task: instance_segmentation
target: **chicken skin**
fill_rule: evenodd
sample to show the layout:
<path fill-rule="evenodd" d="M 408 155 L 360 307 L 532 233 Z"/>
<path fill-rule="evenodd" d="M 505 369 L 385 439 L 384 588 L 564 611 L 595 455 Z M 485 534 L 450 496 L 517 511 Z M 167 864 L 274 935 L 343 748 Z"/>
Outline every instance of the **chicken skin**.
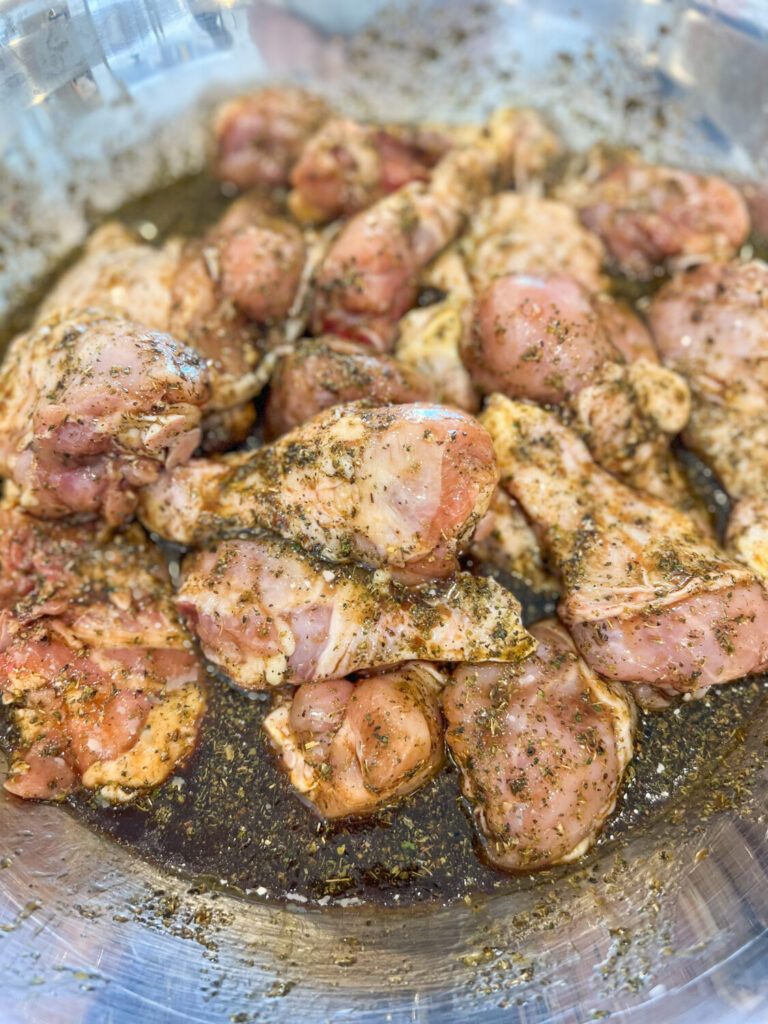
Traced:
<path fill-rule="evenodd" d="M 314 334 L 332 333 L 364 342 L 377 351 L 390 351 L 395 343 L 397 320 L 415 304 L 419 277 L 426 265 L 460 233 L 475 202 L 489 193 L 497 179 L 508 173 L 515 146 L 504 119 L 515 112 L 500 111 L 473 145 L 454 147 L 434 168 L 429 183 L 412 182 L 351 219 L 331 246 L 318 273 L 312 324 Z"/>
<path fill-rule="evenodd" d="M 241 188 L 288 185 L 291 170 L 306 143 L 331 113 L 322 99 L 297 87 L 268 87 L 224 103 L 216 113 L 213 126 L 216 148 L 214 174 L 219 180 L 231 183 Z"/>
<path fill-rule="evenodd" d="M 280 360 L 272 377 L 264 415 L 264 433 L 267 440 L 272 440 L 303 424 L 325 410 L 341 404 L 362 400 L 373 406 L 419 402 L 433 397 L 431 383 L 417 371 L 386 355 L 377 355 L 353 342 L 331 337 L 317 339 L 303 339 Z"/>
<path fill-rule="evenodd" d="M 19 740 L 5 788 L 18 797 L 60 800 L 79 785 L 98 791 L 104 799 L 121 802 L 131 798 L 138 790 L 161 784 L 193 751 L 205 703 L 202 666 L 174 607 L 164 563 L 137 525 L 123 536 L 111 536 L 109 528 L 41 522 L 12 507 L 0 509 L 0 689 L 4 703 L 10 705 Z"/>
<path fill-rule="evenodd" d="M 567 203 L 506 191 L 484 199 L 470 218 L 469 229 L 459 244 L 475 288 L 481 291 L 499 276 L 525 273 L 538 276 L 563 275 L 571 277 L 590 293 L 599 292 L 607 285 L 602 269 L 605 258 L 605 250 L 599 238 L 580 223 L 577 215 Z"/>
<path fill-rule="evenodd" d="M 666 404 L 675 406 L 681 415 L 671 418 L 672 434 L 683 426 L 691 405 L 687 385 L 681 377 L 654 364 L 645 364 L 640 376 L 653 376 L 651 388 L 635 387 L 640 363 L 631 370 L 611 342 L 586 292 L 573 279 L 564 277 L 537 278 L 527 275 L 509 275 L 497 278 L 477 301 L 477 327 L 464 351 L 464 359 L 477 386 L 488 392 L 499 391 L 511 397 L 559 406 L 564 419 L 580 433 L 600 465 L 632 485 L 694 512 L 695 502 L 682 471 L 670 452 L 670 436 L 662 427 L 671 425 L 663 410 L 661 415 L 648 415 L 647 402 L 665 386 Z"/>
<path fill-rule="evenodd" d="M 606 678 L 642 686 L 663 699 L 674 695 L 699 696 L 708 688 L 762 670 L 768 666 L 768 594 L 757 577 L 746 567 L 726 557 L 687 515 L 614 479 L 595 464 L 581 440 L 549 411 L 494 395 L 481 419 L 493 437 L 501 468 L 502 484 L 516 499 L 535 528 L 551 565 L 559 572 L 564 591 L 557 611 L 588 665 Z"/>
<path fill-rule="evenodd" d="M 586 180 L 576 185 L 572 197 L 577 204 L 583 224 L 600 236 L 617 268 L 626 275 L 644 280 L 653 277 L 659 267 L 675 270 L 708 260 L 726 260 L 732 258 L 747 238 L 750 225 L 746 203 L 738 191 L 722 178 L 692 173 L 674 168 L 644 163 L 636 154 L 625 154 L 617 160 L 598 158 Z"/>
<path fill-rule="evenodd" d="M 338 679 L 352 673 L 412 661 L 505 661 L 523 658 L 535 645 L 520 623 L 520 606 L 512 595 L 492 580 L 480 579 L 461 573 L 421 588 L 404 588 L 392 583 L 387 574 L 357 567 L 333 565 L 297 551 L 294 545 L 265 534 L 254 539 L 226 541 L 213 548 L 186 557 L 177 603 L 199 639 L 204 655 L 240 686 L 249 690 L 266 690 L 274 686 Z"/>
<path fill-rule="evenodd" d="M 687 377 L 693 393 L 693 411 L 684 435 L 684 441 L 710 465 L 734 502 L 728 530 L 728 541 L 734 553 L 763 577 L 768 577 L 768 472 L 766 468 L 768 447 L 768 265 L 757 260 L 746 263 L 709 263 L 672 279 L 656 296 L 649 311 L 650 322 L 664 361 Z"/>
<path fill-rule="evenodd" d="M 13 341 L 0 370 L 0 471 L 11 480 L 20 505 L 36 515 L 53 519 L 69 515 L 102 516 L 110 523 L 118 523 L 133 516 L 140 487 L 155 480 L 163 466 L 177 466 L 190 457 L 200 441 L 201 410 L 208 397 L 207 371 L 196 353 L 165 334 L 139 327 L 115 315 L 90 311 L 60 319 L 53 317 Z"/>
<path fill-rule="evenodd" d="M 326 412 L 260 450 L 192 462 L 183 473 L 171 472 L 143 493 L 141 517 L 147 527 L 166 538 L 186 545 L 249 530 L 271 529 L 311 553 L 333 562 L 354 562 L 387 569 L 404 584 L 445 576 L 457 569 L 457 555 L 487 508 L 499 475 L 490 436 L 473 417 L 438 405 L 417 404 L 368 409 L 360 405 L 340 406 Z"/>
<path fill-rule="evenodd" d="M 563 626 L 554 619 L 535 624 L 530 631 L 539 644 L 533 656 L 516 664 L 467 664 L 456 667 L 441 699 L 448 726 L 445 740 L 462 773 L 461 784 L 488 859 L 495 867 L 516 872 L 535 870 L 578 859 L 591 847 L 615 804 L 624 771 L 632 757 L 635 721 L 634 705 L 621 684 L 604 682 L 585 664 Z"/>
<path fill-rule="evenodd" d="M 429 663 L 412 662 L 385 674 L 376 675 L 355 683 L 341 678 L 301 685 L 292 697 L 277 695 L 263 725 L 296 791 L 306 798 L 323 819 L 368 815 L 425 785 L 441 768 L 444 756 L 442 720 L 437 695 L 445 680 Z"/>

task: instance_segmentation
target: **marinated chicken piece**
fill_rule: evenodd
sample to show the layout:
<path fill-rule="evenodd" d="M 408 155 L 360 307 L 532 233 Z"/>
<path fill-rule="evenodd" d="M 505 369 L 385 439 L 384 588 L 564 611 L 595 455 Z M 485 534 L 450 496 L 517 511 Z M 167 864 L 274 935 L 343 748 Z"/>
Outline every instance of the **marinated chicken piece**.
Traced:
<path fill-rule="evenodd" d="M 54 316 L 13 340 L 0 372 L 0 472 L 12 480 L 19 503 L 28 511 L 48 519 L 70 515 L 101 516 L 113 524 L 130 518 L 135 510 L 140 487 L 155 480 L 163 466 L 173 467 L 189 459 L 200 441 L 201 410 L 208 397 L 207 373 L 196 353 L 165 334 L 145 329 L 115 315 L 90 311 L 60 319 Z"/>
<path fill-rule="evenodd" d="M 659 424 L 660 419 L 666 426 L 670 411 L 649 416 L 634 385 L 637 370 L 631 372 L 604 330 L 586 292 L 570 277 L 535 278 L 528 275 L 511 275 L 497 278 L 477 300 L 477 327 L 463 356 L 476 384 L 488 392 L 499 391 L 511 397 L 559 406 L 563 417 L 581 434 L 601 466 L 637 487 L 695 513 L 696 504 L 683 473 L 669 450 L 670 437 Z M 665 404 L 678 406 L 686 417 L 689 410 L 689 395 L 685 380 L 650 363 L 644 373 L 653 375 L 652 395 L 662 380 L 670 385 L 664 392 Z M 671 423 L 677 431 L 684 420 L 682 414 Z"/>
<path fill-rule="evenodd" d="M 623 774 L 633 754 L 635 709 L 622 684 L 604 682 L 583 662 L 566 631 L 556 620 L 547 620 L 531 627 L 538 646 L 533 656 L 515 665 L 481 664 L 457 666 L 441 700 L 448 726 L 445 740 L 461 771 L 461 785 L 489 860 L 495 867 L 516 872 L 536 870 L 579 859 L 591 847 L 615 805 Z"/>
<path fill-rule="evenodd" d="M 294 545 L 266 534 L 252 540 L 228 540 L 212 549 L 186 556 L 177 603 L 199 639 L 204 655 L 240 686 L 249 690 L 264 690 L 276 686 L 338 679 L 352 673 L 413 661 L 513 661 L 528 655 L 534 644 L 520 623 L 520 606 L 512 594 L 490 579 L 480 579 L 461 573 L 421 588 L 404 588 L 392 583 L 386 572 L 330 564 L 298 551 Z"/>
<path fill-rule="evenodd" d="M 748 263 L 710 263 L 671 280 L 658 294 L 650 307 L 650 322 L 664 361 L 687 377 L 693 394 L 693 411 L 683 438 L 714 470 L 734 503 L 728 530 L 728 543 L 735 554 L 764 577 L 768 577 L 768 357 L 768 264 L 755 260 Z"/>
<path fill-rule="evenodd" d="M 58 279 L 41 304 L 37 318 L 38 322 L 67 310 L 82 310 L 96 307 L 115 312 L 151 330 L 165 331 L 169 329 L 172 306 L 172 291 L 183 244 L 181 239 L 173 238 L 160 248 L 138 241 L 132 232 L 119 223 L 111 221 L 98 228 L 89 236 L 83 256 Z"/>
<path fill-rule="evenodd" d="M 109 528 L 38 521 L 14 507 L 0 509 L 0 689 L 4 703 L 10 707 L 19 738 L 5 788 L 18 797 L 60 800 L 79 785 L 98 791 L 107 801 L 124 802 L 139 790 L 160 785 L 193 751 L 205 703 L 202 667 L 173 605 L 171 589 L 163 561 L 136 525 L 127 534 L 111 538 Z"/>
<path fill-rule="evenodd" d="M 292 787 L 309 801 L 324 819 L 367 815 L 398 800 L 426 784 L 442 766 L 444 756 L 442 719 L 436 695 L 446 680 L 428 663 L 413 662 L 389 672 L 353 683 L 344 679 L 302 684 L 291 698 L 279 695 L 262 724 L 289 775 Z"/>
<path fill-rule="evenodd" d="M 480 408 L 480 399 L 461 357 L 462 340 L 471 333 L 474 314 L 474 293 L 463 261 L 457 250 L 453 246 L 426 268 L 421 284 L 445 292 L 445 298 L 428 306 L 412 310 L 399 320 L 395 356 L 398 362 L 423 375 L 431 383 L 431 397 L 436 401 L 475 413 Z"/>
<path fill-rule="evenodd" d="M 291 170 L 306 143 L 331 114 L 323 99 L 296 87 L 268 87 L 224 103 L 217 112 L 213 127 L 217 150 L 213 171 L 219 180 L 232 183 L 240 187 L 288 185 Z"/>
<path fill-rule="evenodd" d="M 645 163 L 635 154 L 625 154 L 618 158 L 592 161 L 597 173 L 592 173 L 572 191 L 584 225 L 600 236 L 617 267 L 623 274 L 641 279 L 651 278 L 661 266 L 674 270 L 709 260 L 724 260 L 734 256 L 747 237 L 750 225 L 746 204 L 738 191 L 722 178 L 697 174 L 673 168 Z"/>
<path fill-rule="evenodd" d="M 475 203 L 490 192 L 497 179 L 509 170 L 511 141 L 505 128 L 505 111 L 496 115 L 474 145 L 454 148 L 435 167 L 429 183 L 410 183 L 351 219 L 331 246 L 317 277 L 312 324 L 314 334 L 331 333 L 359 340 L 379 351 L 390 351 L 395 341 L 397 320 L 416 303 L 419 276 L 428 263 L 458 235 Z"/>
<path fill-rule="evenodd" d="M 280 360 L 272 377 L 264 415 L 264 435 L 270 441 L 306 422 L 323 411 L 337 405 L 362 400 L 373 406 L 419 402 L 432 397 L 430 382 L 416 371 L 386 355 L 377 355 L 353 342 L 328 336 L 320 339 L 303 339 Z"/>
<path fill-rule="evenodd" d="M 629 365 L 642 359 L 653 364 L 658 364 L 659 356 L 649 329 L 637 314 L 627 303 L 606 294 L 592 296 L 592 306 L 599 321 L 614 347 L 619 351 Z"/>
<path fill-rule="evenodd" d="M 39 318 L 64 311 L 97 308 L 112 311 L 153 330 L 169 331 L 177 340 L 194 348 L 206 362 L 211 384 L 204 430 L 209 450 L 245 438 L 256 416 L 250 401 L 263 388 L 271 368 L 264 359 L 258 323 L 264 330 L 285 320 L 295 304 L 308 258 L 303 235 L 294 225 L 274 215 L 262 197 L 248 195 L 235 202 L 204 238 L 185 242 L 173 238 L 160 249 L 138 241 L 125 227 L 111 222 L 93 233 L 82 258 L 62 276 L 41 307 Z"/>
<path fill-rule="evenodd" d="M 325 222 L 341 216 L 351 216 L 412 181 L 427 181 L 433 167 L 452 145 L 448 134 L 426 127 L 396 127 L 367 125 L 348 119 L 334 118 L 326 121 L 308 141 L 291 173 L 292 192 L 289 198 L 290 209 L 300 222 Z"/>
<path fill-rule="evenodd" d="M 476 528 L 468 552 L 476 562 L 489 564 L 519 579 L 535 590 L 545 593 L 558 593 L 558 583 L 544 565 L 540 547 L 536 535 L 519 506 L 501 487 L 497 486 L 493 494 L 488 511 Z"/>
<path fill-rule="evenodd" d="M 497 277 L 510 274 L 565 275 L 575 278 L 588 292 L 597 292 L 605 287 L 606 279 L 601 271 L 606 252 L 598 237 L 581 225 L 574 210 L 565 203 L 507 191 L 488 197 L 480 203 L 470 220 L 469 228 L 460 245 L 475 288 L 484 289 Z"/>
<path fill-rule="evenodd" d="M 728 558 L 686 515 L 619 482 L 595 465 L 583 443 L 550 412 L 494 395 L 482 419 L 493 438 L 501 466 L 503 486 L 512 494 L 536 529 L 548 560 L 560 575 L 564 594 L 557 610 L 588 665 L 606 678 L 653 688 L 662 697 L 699 697 L 709 686 L 737 679 L 768 667 L 768 594 L 756 576 L 746 567 Z"/>
<path fill-rule="evenodd" d="M 320 557 L 336 562 L 352 561 L 389 570 L 400 582 L 413 583 L 448 575 L 457 568 L 457 555 L 487 508 L 499 475 L 490 437 L 473 417 L 441 406 L 413 404 L 370 409 L 357 405 L 335 407 L 260 450 L 192 462 L 185 473 L 169 473 L 156 486 L 145 489 L 141 517 L 148 528 L 168 539 L 187 545 L 246 530 L 270 529 Z"/>

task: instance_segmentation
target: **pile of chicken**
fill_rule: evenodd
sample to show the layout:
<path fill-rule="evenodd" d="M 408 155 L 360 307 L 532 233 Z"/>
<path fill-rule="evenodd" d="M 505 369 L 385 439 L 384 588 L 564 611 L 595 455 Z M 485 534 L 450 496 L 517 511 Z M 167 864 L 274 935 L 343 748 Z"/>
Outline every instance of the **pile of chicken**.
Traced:
<path fill-rule="evenodd" d="M 0 527 L 3 566 L 0 686 L 19 740 L 5 789 L 20 797 L 61 798 L 79 785 L 119 802 L 165 780 L 192 752 L 205 710 L 204 659 L 216 671 L 213 683 L 274 694 L 264 727 L 295 791 L 325 818 L 369 814 L 428 783 L 450 751 L 487 858 L 502 870 L 532 870 L 582 856 L 611 812 L 633 750 L 635 705 L 658 709 L 768 667 L 768 473 L 768 265 L 738 259 L 750 224 L 740 193 L 721 179 L 643 163 L 635 153 L 602 150 L 564 166 L 558 138 L 532 110 L 500 109 L 481 127 L 366 125 L 339 116 L 300 90 L 270 88 L 224 105 L 215 120 L 216 176 L 244 192 L 205 236 L 150 246 L 114 222 L 100 228 L 45 301 L 32 328 L 13 342 L 0 372 L 0 468 L 6 480 Z M 670 445 L 677 434 L 710 464 L 735 503 L 722 548 Z M 559 595 L 558 617 L 523 629 L 516 597 L 492 578 L 461 570 L 465 554 Z M 610 294 L 608 272 L 642 281 L 669 278 L 647 304 L 647 321 Z M 189 549 L 173 582 L 146 531 Z"/>

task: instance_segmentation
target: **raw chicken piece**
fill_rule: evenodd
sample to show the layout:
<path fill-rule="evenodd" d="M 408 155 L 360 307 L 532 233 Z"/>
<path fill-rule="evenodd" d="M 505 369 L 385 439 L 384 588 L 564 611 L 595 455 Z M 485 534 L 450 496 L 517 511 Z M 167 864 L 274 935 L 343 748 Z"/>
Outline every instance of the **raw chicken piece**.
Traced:
<path fill-rule="evenodd" d="M 177 603 L 198 637 L 205 655 L 236 683 L 249 690 L 263 690 L 286 683 L 298 684 L 340 678 L 352 673 L 413 660 L 434 661 L 516 660 L 528 655 L 534 644 L 520 623 L 520 607 L 514 596 L 490 579 L 479 579 L 462 573 L 417 589 L 400 588 L 382 571 L 373 572 L 357 567 L 332 565 L 297 551 L 292 544 L 264 535 L 253 540 L 232 540 L 186 558 Z"/>
<path fill-rule="evenodd" d="M 693 393 L 693 411 L 683 439 L 714 469 L 734 503 L 727 536 L 732 550 L 757 572 L 768 578 L 768 376 L 768 265 L 758 260 L 747 263 L 710 263 L 673 279 L 658 293 L 650 308 L 650 320 L 663 360 L 687 377 Z"/>
<path fill-rule="evenodd" d="M 597 158 L 594 171 L 573 189 L 573 197 L 585 225 L 601 237 L 617 266 L 624 274 L 647 280 L 662 266 L 674 270 L 704 261 L 728 259 L 734 256 L 747 237 L 750 225 L 746 204 L 738 191 L 722 178 L 697 174 L 668 167 L 644 163 L 636 154 L 624 154 L 617 160 Z"/>
<path fill-rule="evenodd" d="M 364 400 L 374 406 L 423 401 L 433 396 L 430 382 L 416 371 L 385 355 L 377 355 L 353 342 L 328 336 L 320 339 L 304 339 L 281 359 L 271 380 L 264 418 L 264 434 L 269 441 L 304 423 L 324 410 L 348 402 Z"/>
<path fill-rule="evenodd" d="M 496 486 L 488 511 L 476 528 L 468 552 L 476 562 L 490 564 L 508 574 L 516 577 L 535 590 L 546 593 L 558 593 L 558 583 L 545 567 L 536 535 L 519 506 L 501 486 Z"/>
<path fill-rule="evenodd" d="M 471 218 L 469 228 L 460 245 L 474 285 L 478 289 L 486 288 L 495 278 L 503 275 L 525 273 L 536 275 L 566 275 L 576 279 L 588 292 L 597 292 L 605 287 L 606 279 L 601 272 L 606 253 L 598 237 L 581 225 L 575 212 L 565 203 L 512 192 L 503 192 L 483 200 Z"/>
<path fill-rule="evenodd" d="M 538 278 L 526 275 L 509 275 L 497 278 L 478 299 L 477 326 L 462 355 L 476 385 L 489 392 L 498 391 L 515 398 L 559 406 L 563 418 L 578 430 L 602 467 L 641 489 L 694 512 L 697 507 L 682 471 L 669 450 L 670 437 L 662 428 L 670 423 L 678 431 L 689 411 L 689 393 L 683 378 L 645 362 L 639 371 L 653 377 L 654 387 L 643 389 L 644 402 L 634 384 L 638 371 L 630 371 L 617 349 L 612 345 L 586 293 L 571 277 Z M 655 416 L 645 411 L 650 397 L 663 381 L 669 385 L 664 391 L 665 406 L 677 406 L 681 413 L 676 419 L 669 408 Z"/>
<path fill-rule="evenodd" d="M 137 790 L 157 786 L 193 751 L 205 702 L 202 667 L 173 606 L 171 590 L 163 561 L 137 525 L 114 539 L 106 527 L 41 522 L 14 508 L 0 508 L 0 687 L 4 703 L 10 705 L 20 739 L 5 788 L 19 797 L 60 800 L 79 784 L 119 803 L 131 798 Z"/>
<path fill-rule="evenodd" d="M 410 311 L 399 321 L 395 355 L 398 362 L 423 375 L 431 384 L 431 397 L 436 401 L 475 413 L 480 408 L 480 399 L 461 357 L 462 340 L 471 333 L 474 314 L 474 292 L 461 256 L 455 247 L 451 247 L 426 268 L 422 281 L 423 286 L 434 288 L 445 293 L 445 298 L 428 306 Z"/>
<path fill-rule="evenodd" d="M 153 330 L 169 331 L 177 340 L 194 348 L 207 364 L 211 385 L 204 431 L 210 450 L 245 438 L 254 420 L 251 400 L 264 385 L 271 369 L 263 357 L 262 332 L 285 319 L 295 304 L 307 261 L 305 242 L 298 228 L 275 215 L 262 197 L 248 195 L 235 202 L 204 238 L 183 242 L 173 238 L 160 249 L 140 242 L 124 227 L 113 222 L 105 225 L 92 234 L 82 258 L 61 277 L 40 308 L 39 319 L 55 312 L 96 308 L 112 311 Z"/>
<path fill-rule="evenodd" d="M 634 706 L 622 685 L 601 681 L 579 656 L 570 637 L 556 620 L 546 620 L 531 627 L 539 646 L 532 656 L 516 665 L 480 664 L 458 665 L 441 699 L 448 726 L 446 741 L 462 772 L 462 790 L 472 809 L 475 823 L 489 860 L 496 867 L 511 871 L 531 871 L 580 858 L 592 845 L 615 804 L 625 768 L 632 757 L 635 721 Z"/>
<path fill-rule="evenodd" d="M 384 196 L 411 182 L 428 180 L 432 168 L 451 146 L 451 138 L 438 130 L 422 127 L 365 125 L 349 119 L 334 118 L 326 121 L 305 145 L 290 177 L 293 190 L 289 198 L 290 209 L 299 221 L 323 222 L 360 212 Z"/>
<path fill-rule="evenodd" d="M 497 178 L 509 170 L 511 141 L 504 120 L 515 112 L 500 112 L 489 123 L 487 133 L 481 134 L 475 144 L 452 149 L 435 167 L 429 183 L 410 183 L 351 219 L 331 246 L 317 278 L 312 324 L 314 334 L 333 333 L 365 342 L 378 351 L 390 351 L 395 341 L 397 320 L 416 303 L 419 276 L 428 263 L 459 234 L 473 205 L 491 190 Z"/>
<path fill-rule="evenodd" d="M 638 315 L 626 303 L 602 293 L 592 297 L 592 307 L 603 329 L 613 345 L 621 354 L 629 365 L 642 360 L 658 365 L 659 357 L 650 332 Z"/>
<path fill-rule="evenodd" d="M 487 507 L 499 475 L 490 437 L 473 417 L 441 406 L 413 404 L 370 409 L 355 404 L 328 410 L 271 445 L 255 451 L 192 462 L 186 472 L 170 473 L 144 493 L 141 512 L 144 524 L 167 539 L 189 544 L 246 530 L 272 529 L 311 553 L 334 562 L 355 561 L 366 565 L 386 567 L 400 582 L 415 583 L 454 572 L 458 553 Z"/>
<path fill-rule="evenodd" d="M 514 496 L 535 528 L 551 565 L 560 572 L 564 595 L 557 609 L 588 665 L 605 677 L 658 690 L 664 698 L 676 695 L 700 696 L 710 685 L 727 682 L 768 667 L 768 594 L 752 571 L 725 556 L 684 514 L 615 480 L 594 463 L 582 442 L 550 412 L 496 395 L 491 399 L 482 419 L 493 438 L 502 470 L 502 484 Z"/>
<path fill-rule="evenodd" d="M 224 103 L 217 112 L 213 126 L 217 150 L 213 171 L 217 178 L 243 188 L 259 185 L 272 186 L 288 184 L 291 169 L 307 141 L 331 114 L 323 99 L 296 87 L 268 87 Z"/>
<path fill-rule="evenodd" d="M 295 789 L 308 800 L 324 819 L 370 814 L 425 785 L 437 772 L 443 763 L 443 729 L 437 694 L 445 680 L 430 664 L 413 662 L 386 674 L 376 675 L 353 684 L 343 678 L 301 685 L 292 697 L 278 695 L 263 724 Z"/>
<path fill-rule="evenodd" d="M 196 353 L 165 334 L 147 330 L 112 314 L 91 311 L 62 319 L 53 317 L 13 340 L 0 372 L 0 471 L 13 480 L 21 506 L 39 516 L 55 518 L 75 513 L 90 516 L 102 515 L 112 524 L 131 518 L 136 506 L 138 488 L 156 479 L 162 466 L 176 467 L 190 457 L 200 441 L 201 408 L 208 397 L 207 374 Z"/>

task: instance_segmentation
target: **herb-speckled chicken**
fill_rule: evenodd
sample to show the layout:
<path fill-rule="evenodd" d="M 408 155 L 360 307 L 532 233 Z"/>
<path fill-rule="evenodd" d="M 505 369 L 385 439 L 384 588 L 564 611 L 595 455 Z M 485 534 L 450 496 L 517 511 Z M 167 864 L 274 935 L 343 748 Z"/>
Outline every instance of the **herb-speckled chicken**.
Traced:
<path fill-rule="evenodd" d="M 687 377 L 693 393 L 693 411 L 683 438 L 715 471 L 734 503 L 727 535 L 733 551 L 756 571 L 768 578 L 768 265 L 758 260 L 745 263 L 710 263 L 672 279 L 655 297 L 648 314 L 663 360 Z"/>
<path fill-rule="evenodd" d="M 124 535 L 113 535 L 108 528 L 38 521 L 15 508 L 0 509 L 0 689 L 4 703 L 10 705 L 19 738 L 5 789 L 20 797 L 59 800 L 79 785 L 97 791 L 107 800 L 123 802 L 140 790 L 161 784 L 193 750 L 205 704 L 202 666 L 175 609 L 164 563 L 137 525 Z"/>
<path fill-rule="evenodd" d="M 356 405 L 332 408 L 263 449 L 198 461 L 169 473 L 143 492 L 141 517 L 146 526 L 166 538 L 189 545 L 217 536 L 267 528 L 301 545 L 305 550 L 328 560 L 386 567 L 400 581 L 410 583 L 447 575 L 456 569 L 458 552 L 486 510 L 499 476 L 490 436 L 472 416 L 436 405 L 415 404 L 369 409 Z"/>
<path fill-rule="evenodd" d="M 492 580 L 480 579 L 461 573 L 419 588 L 405 588 L 393 583 L 386 572 L 332 564 L 298 552 L 293 545 L 266 535 L 252 540 L 231 540 L 185 558 L 177 605 L 187 617 L 207 657 L 240 686 L 261 691 L 276 686 L 340 678 L 355 672 L 414 660 L 437 661 L 517 660 L 529 653 L 535 643 L 521 626 L 518 600 Z"/>
<path fill-rule="evenodd" d="M 445 680 L 433 666 L 414 661 L 389 672 L 358 681 L 336 679 L 301 685 L 292 697 L 278 695 L 263 725 L 296 791 L 308 799 L 322 817 L 328 819 L 369 814 L 420 788 L 436 774 L 443 762 L 443 727 L 437 695 Z"/>
<path fill-rule="evenodd" d="M 711 685 L 734 680 L 768 667 L 768 594 L 757 577 L 746 567 L 725 556 L 686 514 L 624 485 L 598 467 L 579 438 L 548 411 L 495 395 L 481 418 L 494 439 L 503 481 L 535 527 L 550 563 L 560 574 L 564 594 L 557 609 L 587 663 L 602 676 L 643 687 L 638 692 L 653 701 L 676 695 L 700 696 Z"/>
<path fill-rule="evenodd" d="M 624 771 L 633 754 L 635 707 L 621 684 L 603 682 L 582 660 L 564 628 L 553 619 L 531 627 L 538 646 L 534 655 L 517 664 L 465 664 L 457 667 L 441 699 L 448 726 L 446 741 L 462 772 L 462 789 L 470 805 L 489 860 L 497 867 L 512 871 L 528 871 L 579 858 L 589 849 L 614 806 Z"/>
<path fill-rule="evenodd" d="M 92 311 L 48 319 L 13 341 L 0 370 L 0 472 L 10 478 L 21 506 L 39 516 L 55 518 L 75 513 L 87 516 L 103 515 L 112 524 L 132 517 L 140 487 L 156 479 L 161 468 L 185 462 L 200 443 L 201 410 L 208 397 L 208 374 L 196 353 L 165 334 L 145 329 L 114 315 Z"/>
<path fill-rule="evenodd" d="M 515 399 L 526 399 L 558 406 L 564 419 L 581 434 L 600 465 L 638 488 L 694 512 L 696 506 L 685 477 L 670 450 L 670 435 L 664 428 L 670 426 L 672 435 L 684 427 L 690 408 L 690 397 L 684 378 L 649 361 L 627 365 L 618 349 L 613 345 L 586 292 L 570 277 L 539 278 L 521 274 L 498 277 L 478 299 L 477 328 L 464 349 L 464 358 L 476 384 L 489 392 L 500 391 Z M 646 397 L 649 391 L 652 396 L 666 395 L 663 414 L 655 414 Z M 650 389 L 636 386 L 649 378 L 653 381 Z M 679 413 L 670 415 L 670 405 Z"/>

